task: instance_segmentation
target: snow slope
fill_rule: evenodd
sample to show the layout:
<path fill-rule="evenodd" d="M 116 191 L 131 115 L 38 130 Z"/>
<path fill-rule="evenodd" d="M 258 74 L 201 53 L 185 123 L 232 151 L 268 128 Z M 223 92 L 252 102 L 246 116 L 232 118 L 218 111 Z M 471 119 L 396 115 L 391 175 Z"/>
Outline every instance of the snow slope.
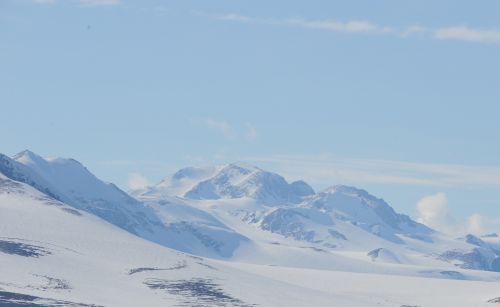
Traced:
<path fill-rule="evenodd" d="M 154 241 L 161 243 L 165 229 L 152 210 L 146 207 L 111 183 L 105 183 L 93 175 L 81 164 L 75 160 L 59 158 L 45 159 L 29 151 L 23 151 L 11 159 L 4 155 L 0 156 L 0 172 L 11 179 L 26 183 L 58 200 L 66 203 L 75 208 L 90 212 L 130 232 Z"/>
<path fill-rule="evenodd" d="M 131 191 L 132 195 L 145 199 L 151 198 L 152 199 L 156 199 L 174 196 L 182 196 L 195 187 L 198 183 L 215 175 L 219 171 L 219 167 L 187 167 L 178 171 L 174 174 L 165 178 L 161 182 L 156 185 L 144 188 L 139 190 Z"/>
<path fill-rule="evenodd" d="M 200 256 L 215 258 L 229 258 L 233 256 L 234 251 L 240 247 L 240 245 L 250 240 L 243 235 L 236 232 L 213 216 L 205 211 L 189 205 L 184 201 L 177 198 L 171 198 L 163 197 L 161 201 L 144 201 L 145 205 L 152 209 L 158 217 L 166 229 L 163 240 L 168 247 Z"/>

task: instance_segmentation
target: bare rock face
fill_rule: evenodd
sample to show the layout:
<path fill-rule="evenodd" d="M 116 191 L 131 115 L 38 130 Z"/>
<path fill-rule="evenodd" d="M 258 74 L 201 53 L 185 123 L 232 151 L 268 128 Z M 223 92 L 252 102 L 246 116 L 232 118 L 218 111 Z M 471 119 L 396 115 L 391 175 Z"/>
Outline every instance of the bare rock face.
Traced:
<path fill-rule="evenodd" d="M 496 303 L 500 304 L 500 297 L 496 297 L 498 298 L 494 298 L 490 300 L 488 300 L 488 303 Z"/>

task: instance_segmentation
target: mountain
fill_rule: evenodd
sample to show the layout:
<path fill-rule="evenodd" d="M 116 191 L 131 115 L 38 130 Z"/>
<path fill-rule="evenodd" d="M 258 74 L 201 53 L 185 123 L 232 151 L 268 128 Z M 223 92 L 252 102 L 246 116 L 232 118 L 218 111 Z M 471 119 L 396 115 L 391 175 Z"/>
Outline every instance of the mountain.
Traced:
<path fill-rule="evenodd" d="M 457 266 L 466 269 L 470 269 L 491 271 L 500 272 L 500 250 L 495 245 L 488 243 L 470 233 L 463 238 L 459 238 L 460 241 L 463 241 L 469 244 L 469 246 L 460 248 L 456 248 L 445 251 L 441 255 L 442 259 L 453 263 Z"/>
<path fill-rule="evenodd" d="M 0 156 L 0 172 L 11 179 L 25 183 L 50 196 L 75 208 L 89 212 L 132 233 L 149 239 L 156 242 L 164 242 L 163 234 L 165 230 L 161 222 L 150 208 L 146 207 L 113 184 L 103 182 L 92 174 L 80 163 L 73 159 L 65 159 L 61 158 L 45 159 L 30 151 L 24 151 L 11 158 Z"/>
<path fill-rule="evenodd" d="M 144 188 L 139 190 L 131 191 L 131 194 L 142 199 L 155 199 L 172 196 L 182 196 L 185 194 L 200 182 L 214 176 L 219 169 L 216 167 L 187 167 L 178 171 L 171 176 L 167 177 L 156 185 Z"/>
<path fill-rule="evenodd" d="M 364 254 L 363 262 L 358 264 L 358 268 L 368 268 L 366 261 L 389 262 L 393 263 L 422 264 L 429 258 L 435 259 L 437 263 L 468 269 L 497 270 L 500 255 L 488 245 L 476 246 L 481 239 L 456 240 L 437 233 L 407 216 L 396 212 L 389 204 L 361 189 L 341 185 L 333 186 L 317 193 L 303 181 L 289 183 L 281 176 L 244 163 L 234 163 L 220 167 L 184 168 L 163 180 L 158 184 L 133 193 L 133 198 L 112 184 L 103 182 L 76 160 L 60 158 L 43 158 L 30 151 L 25 151 L 12 158 L 0 155 L 0 171 L 11 179 L 28 184 L 43 193 L 76 209 L 91 213 L 135 235 L 171 248 L 205 257 L 237 260 L 259 263 L 272 262 L 326 269 L 334 261 L 340 270 L 349 260 L 338 256 L 344 252 L 360 252 Z M 308 264 L 302 260 L 294 246 L 304 244 L 301 248 L 326 252 L 322 255 L 316 253 L 307 257 L 317 260 Z M 292 261 L 281 258 L 281 253 L 298 256 Z M 270 237 L 268 233 L 282 238 Z M 271 253 L 275 248 L 280 251 Z"/>
<path fill-rule="evenodd" d="M 178 202 L 168 202 L 164 190 L 157 196 L 152 190 L 147 192 L 144 201 L 139 201 L 118 188 L 114 184 L 106 183 L 99 179 L 80 163 L 74 159 L 54 158 L 44 158 L 30 151 L 24 151 L 11 158 L 0 156 L 0 171 L 8 175 L 12 179 L 21 181 L 77 209 L 83 210 L 93 214 L 136 235 L 168 247 L 202 256 L 213 257 L 230 257 L 234 251 L 240 244 L 248 239 L 241 235 L 236 233 L 213 217 L 203 211 Z M 190 180 L 201 179 L 208 170 L 187 168 L 176 173 L 169 182 L 174 184 L 176 188 Z M 148 198 L 158 197 L 163 200 L 159 202 L 147 202 Z M 165 180 L 159 185 L 162 187 L 167 185 Z M 182 219 L 174 216 L 179 215 Z"/>
<path fill-rule="evenodd" d="M 78 162 L 71 159 L 43 158 L 31 152 L 23 152 L 12 158 L 0 155 L 0 293 L 0 306 L 202 306 L 381 306 L 486 306 L 497 300 L 500 263 L 500 240 L 495 235 L 454 238 L 433 230 L 392 209 L 388 203 L 356 187 L 334 186 L 316 193 L 304 182 L 287 183 L 283 177 L 252 166 L 237 163 L 220 167 L 184 168 L 155 186 L 134 192 L 134 199 L 115 186 L 97 178 Z M 208 183 L 215 197 L 194 197 L 189 193 Z"/>
<path fill-rule="evenodd" d="M 488 306 L 497 299 L 498 282 L 435 279 L 426 279 L 403 276 L 386 276 L 374 274 L 356 274 L 325 270 L 315 270 L 215 261 L 178 252 L 147 241 L 131 234 L 87 212 L 75 209 L 21 182 L 12 180 L 0 173 L 0 306 L 88 307 L 169 306 L 226 306 L 239 307 L 260 306 L 264 307 L 283 306 L 330 306 L 334 305 L 359 307 L 382 306 Z M 476 275 L 485 279 L 492 278 L 487 275 Z"/>
<path fill-rule="evenodd" d="M 295 286 L 220 263 L 172 250 L 142 239 L 85 211 L 76 209 L 45 194 L 24 183 L 12 180 L 0 173 L 0 292 L 0 306 L 44 306 L 48 307 L 65 306 L 77 307 L 118 306 L 231 306 L 241 307 L 254 306 L 276 306 L 282 303 L 288 305 L 313 303 L 317 306 L 327 306 L 336 295 L 312 290 L 302 286 Z M 288 293 L 286 297 L 276 297 L 272 293 Z M 363 299 L 355 299 L 357 307 L 363 305 Z M 335 298 L 346 303 L 347 298 Z"/>
<path fill-rule="evenodd" d="M 224 167 L 212 177 L 200 182 L 184 194 L 185 198 L 200 200 L 207 200 L 249 198 L 254 199 L 260 203 L 271 206 L 288 204 L 293 203 L 298 203 L 305 197 L 314 194 L 313 189 L 303 181 L 298 182 L 294 182 L 290 184 L 280 175 L 262 170 L 256 167 L 240 163 L 234 163 Z"/>
<path fill-rule="evenodd" d="M 34 187 L 44 193 L 51 196 L 56 199 L 60 198 L 52 192 L 54 191 L 49 190 L 49 184 L 41 177 L 36 173 L 30 169 L 26 166 L 0 153 L 0 173 L 9 178 L 14 180 L 28 184 Z"/>
<path fill-rule="evenodd" d="M 363 190 L 352 187 L 338 185 L 329 188 L 308 199 L 304 204 L 304 207 L 318 210 L 327 213 L 333 218 L 338 220 L 347 221 L 374 234 L 383 238 L 400 244 L 402 240 L 396 236 L 399 234 L 406 235 L 415 238 L 425 239 L 432 233 L 431 229 L 421 224 L 414 221 L 408 216 L 396 213 L 384 200 L 377 198 Z"/>
<path fill-rule="evenodd" d="M 165 237 L 166 245 L 172 248 L 201 256 L 217 258 L 221 257 L 226 258 L 231 257 L 236 249 L 243 243 L 250 240 L 246 237 L 236 232 L 209 213 L 193 206 L 179 197 L 183 195 L 199 183 L 215 175 L 219 171 L 219 167 L 186 167 L 167 177 L 158 184 L 139 190 L 131 191 L 131 195 L 153 210 L 166 228 L 168 233 Z"/>
<path fill-rule="evenodd" d="M 404 215 L 396 213 L 386 202 L 371 195 L 366 191 L 351 187 L 343 186 L 334 186 L 305 199 L 301 204 L 273 209 L 259 216 L 251 215 L 251 219 L 245 216 L 245 220 L 264 230 L 297 240 L 315 244 L 319 247 L 331 250 L 365 250 L 373 260 L 374 256 L 369 251 L 382 249 L 386 255 L 390 253 L 389 249 L 402 250 L 398 245 L 405 246 L 408 240 L 419 240 L 431 243 L 434 231 Z"/>
<path fill-rule="evenodd" d="M 317 193 L 305 182 L 299 181 L 290 184 L 281 176 L 244 163 L 233 163 L 221 167 L 185 168 L 168 177 L 158 184 L 134 193 L 135 197 L 155 210 L 168 228 L 177 229 L 178 233 L 190 238 L 182 242 L 189 242 L 188 246 L 175 248 L 213 258 L 210 253 L 202 252 L 192 247 L 197 241 L 203 245 L 224 247 L 216 253 L 226 259 L 257 263 L 274 263 L 282 265 L 318 268 L 331 268 L 333 264 L 338 269 L 342 270 L 352 265 L 352 260 L 344 257 L 345 253 L 359 252 L 363 254 L 356 266 L 360 271 L 373 270 L 376 263 L 425 264 L 432 260 L 435 265 L 443 265 L 451 270 L 457 267 L 484 270 L 496 270 L 495 255 L 482 249 L 480 254 L 488 258 L 480 265 L 466 265 L 468 257 L 446 252 L 460 250 L 466 254 L 476 247 L 470 242 L 450 238 L 414 221 L 410 217 L 396 212 L 389 204 L 361 189 L 341 185 L 333 186 Z M 308 249 L 315 252 L 307 255 L 307 261 L 302 257 L 300 249 Z"/>

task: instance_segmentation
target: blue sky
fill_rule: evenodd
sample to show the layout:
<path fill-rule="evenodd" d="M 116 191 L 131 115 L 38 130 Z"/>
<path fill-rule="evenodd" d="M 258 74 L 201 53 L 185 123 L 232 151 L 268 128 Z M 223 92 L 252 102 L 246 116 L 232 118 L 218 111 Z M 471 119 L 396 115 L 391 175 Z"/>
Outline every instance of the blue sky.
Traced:
<path fill-rule="evenodd" d="M 398 210 L 422 219 L 435 218 L 431 223 L 461 225 L 467 220 L 486 230 L 500 230 L 500 39 L 499 2 L 492 0 L 477 2 L 467 1 L 268 1 L 216 0 L 207 1 L 47 0 L 5 0 L 0 2 L 0 56 L 1 152 L 10 155 L 27 148 L 45 156 L 73 157 L 85 164 L 99 177 L 126 187 L 131 175 L 154 182 L 181 167 L 243 160 L 282 174 L 290 179 L 303 178 L 319 189 L 339 182 L 359 186 L 388 201 Z"/>

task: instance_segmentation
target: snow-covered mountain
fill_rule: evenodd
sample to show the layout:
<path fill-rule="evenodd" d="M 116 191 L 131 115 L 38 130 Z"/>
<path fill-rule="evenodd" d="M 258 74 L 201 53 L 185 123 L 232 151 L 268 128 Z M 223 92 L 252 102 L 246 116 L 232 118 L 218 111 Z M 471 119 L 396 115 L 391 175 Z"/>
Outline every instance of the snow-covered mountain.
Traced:
<path fill-rule="evenodd" d="M 213 176 L 218 172 L 218 167 L 213 167 L 187 167 L 178 171 L 174 174 L 165 178 L 161 182 L 156 185 L 133 191 L 130 193 L 143 199 L 156 199 L 173 196 L 182 196 L 192 189 L 200 182 Z"/>
<path fill-rule="evenodd" d="M 495 246 L 473 235 L 469 234 L 462 238 L 457 239 L 469 244 L 468 246 L 460 248 L 456 248 L 445 251 L 440 256 L 442 259 L 453 263 L 457 266 L 466 269 L 486 270 L 491 271 L 500 272 L 500 250 Z"/>
<path fill-rule="evenodd" d="M 214 257 L 230 257 L 241 242 L 247 240 L 244 236 L 238 234 L 203 211 L 183 204 L 179 201 L 169 202 L 163 190 L 158 196 L 161 201 L 148 204 L 141 202 L 130 196 L 113 184 L 104 182 L 93 175 L 80 163 L 74 159 L 54 158 L 43 158 L 31 151 L 24 151 L 11 158 L 0 155 L 0 171 L 12 179 L 28 184 L 42 192 L 77 209 L 89 212 L 119 227 L 139 236 L 160 244 L 183 251 L 203 256 Z M 178 187 L 191 176 L 199 180 L 203 179 L 203 171 L 192 168 L 177 172 L 170 182 Z M 154 193 L 149 197 L 157 197 Z M 173 218 L 177 214 L 180 218 Z"/>
<path fill-rule="evenodd" d="M 136 198 L 146 203 L 164 218 L 165 223 L 174 227 L 181 225 L 199 234 L 204 233 L 216 240 L 222 236 L 206 229 L 216 229 L 241 235 L 236 244 L 234 239 L 218 239 L 231 247 L 222 255 L 227 259 L 258 263 L 270 262 L 283 265 L 308 267 L 345 269 L 345 255 L 356 253 L 362 261 L 357 267 L 368 271 L 374 262 L 397 263 L 421 265 L 431 263 L 451 268 L 469 268 L 483 270 L 497 270 L 497 254 L 484 247 L 478 247 L 465 240 L 450 238 L 414 221 L 408 216 L 395 212 L 389 204 L 363 190 L 352 187 L 337 185 L 316 193 L 304 182 L 300 181 L 289 184 L 283 177 L 243 163 L 234 163 L 220 167 L 186 168 L 165 179 L 157 185 L 133 193 Z M 301 248 L 317 252 L 308 256 L 310 261 L 303 261 Z M 287 254 L 286 259 L 281 256 Z"/>
<path fill-rule="evenodd" d="M 386 240 L 403 244 L 403 240 L 397 235 L 403 235 L 424 240 L 430 240 L 429 235 L 433 232 L 429 228 L 412 220 L 408 216 L 396 213 L 386 202 L 371 195 L 365 191 L 356 188 L 344 186 L 334 186 L 306 199 L 300 206 L 288 208 L 280 208 L 269 213 L 262 218 L 261 226 L 263 229 L 310 241 L 318 241 L 317 234 L 316 226 L 323 225 L 324 236 L 329 236 L 336 241 L 341 240 L 346 241 L 348 236 L 336 229 L 339 224 L 351 224 Z"/>
<path fill-rule="evenodd" d="M 1 154 L 0 159 L 0 172 L 10 179 L 25 183 L 50 196 L 75 208 L 89 212 L 130 232 L 157 242 L 164 242 L 162 237 L 165 230 L 161 222 L 151 209 L 146 207 L 113 184 L 103 182 L 93 175 L 81 164 L 73 159 L 65 159 L 61 158 L 45 159 L 30 151 L 24 151 L 11 158 Z"/>
<path fill-rule="evenodd" d="M 230 262 L 215 261 L 181 253 L 152 243 L 131 234 L 87 212 L 75 209 L 21 182 L 12 180 L 0 173 L 0 267 L 0 306 L 42 306 L 46 307 L 67 306 L 75 307 L 182 306 L 234 306 L 238 307 L 257 306 L 355 306 L 446 306 L 488 306 L 497 299 L 498 282 L 442 280 L 401 276 L 386 277 L 376 274 L 359 274 L 301 269 Z M 491 280 L 492 276 L 485 274 L 475 276 L 481 279 Z"/>
<path fill-rule="evenodd" d="M 375 227 L 385 227 L 398 232 L 405 233 L 428 234 L 433 231 L 427 227 L 414 221 L 408 216 L 396 213 L 385 201 L 374 196 L 363 190 L 352 187 L 338 185 L 327 189 L 310 198 L 305 203 L 306 207 L 319 209 L 324 212 L 329 212 L 343 220 L 347 220 L 354 224 L 368 227 L 371 231 Z M 374 234 L 382 234 L 375 231 Z"/>
<path fill-rule="evenodd" d="M 291 255 L 296 254 L 295 245 L 305 244 L 304 248 L 328 252 L 309 265 L 301 265 L 324 268 L 331 266 L 331 262 L 342 263 L 338 258 L 339 253 L 359 252 L 364 254 L 363 261 L 382 261 L 415 264 L 425 263 L 427 258 L 432 258 L 437 262 L 468 269 L 498 270 L 499 252 L 479 239 L 452 239 L 438 233 L 404 215 L 396 213 L 386 202 L 354 187 L 334 186 L 317 193 L 303 181 L 289 183 L 281 176 L 244 163 L 235 163 L 219 167 L 185 168 L 166 178 L 158 184 L 133 193 L 134 199 L 114 185 L 98 179 L 76 160 L 59 158 L 43 158 L 29 151 L 24 151 L 12 158 L 0 155 L 0 172 L 11 179 L 28 184 L 45 194 L 77 209 L 86 211 L 143 238 L 171 248 L 205 257 L 229 259 L 243 259 L 248 262 L 282 262 L 281 252 Z M 268 253 L 277 246 L 279 241 L 279 253 Z M 289 262 L 282 263 L 295 266 L 303 261 Z M 388 257 L 378 257 L 390 254 L 394 256 Z"/>
<path fill-rule="evenodd" d="M 277 306 L 281 304 L 306 304 L 310 295 L 317 306 L 326 306 L 333 297 L 325 292 L 319 297 L 315 297 L 318 292 L 305 287 L 295 286 L 205 259 L 182 253 L 152 243 L 133 235 L 87 212 L 75 209 L 23 183 L 12 180 L 0 173 L 0 264 L 0 306 L 43 306 L 50 307 L 61 306 L 84 307 L 109 306 L 226 306 Z M 275 292 L 290 293 L 285 296 L 272 296 Z"/>
<path fill-rule="evenodd" d="M 293 203 L 298 203 L 305 197 L 314 194 L 313 188 L 301 181 L 289 183 L 280 175 L 262 170 L 256 167 L 241 163 L 236 163 L 225 166 L 208 179 L 200 181 L 191 189 L 184 194 L 184 198 L 199 200 L 236 199 L 245 197 L 254 199 L 258 202 L 267 205 L 283 205 Z"/>
<path fill-rule="evenodd" d="M 453 238 L 435 231 L 393 210 L 385 201 L 354 187 L 334 186 L 316 194 L 305 182 L 288 183 L 282 176 L 240 163 L 219 167 L 185 168 L 156 185 L 133 193 L 134 199 L 114 185 L 103 182 L 75 160 L 58 158 L 50 159 L 25 151 L 12 158 L 0 155 L 0 293 L 0 306 L 17 303 L 50 306 L 160 306 L 164 305 L 251 306 L 331 306 L 332 302 L 344 306 L 435 306 L 482 306 L 495 301 L 500 280 L 500 241 L 495 234 L 480 237 L 470 235 L 460 238 Z M 450 296 L 442 289 L 462 289 L 458 296 Z M 385 292 L 377 286 L 382 284 L 389 290 Z"/>

